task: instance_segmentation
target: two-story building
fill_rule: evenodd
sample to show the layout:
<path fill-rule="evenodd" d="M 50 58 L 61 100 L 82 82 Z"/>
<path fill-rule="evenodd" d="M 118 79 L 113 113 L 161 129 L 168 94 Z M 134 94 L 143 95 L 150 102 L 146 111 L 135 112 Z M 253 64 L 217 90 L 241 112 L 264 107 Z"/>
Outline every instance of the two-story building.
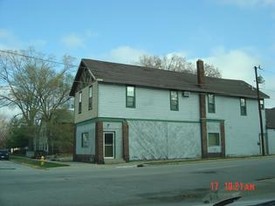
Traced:
<path fill-rule="evenodd" d="M 266 139 L 267 145 L 267 153 L 270 154 L 275 154 L 275 108 L 269 108 L 271 109 L 266 109 L 266 131 L 267 141 Z"/>
<path fill-rule="evenodd" d="M 169 159 L 184 158 L 196 158 L 256 155 L 261 154 L 259 136 L 260 130 L 256 89 L 244 81 L 204 77 L 204 64 L 202 60 L 197 60 L 197 75 L 115 63 L 86 59 L 82 59 L 71 90 L 70 95 L 75 97 L 75 160 L 102 163 L 107 159 L 122 160 L 126 161 L 133 160 Z M 262 103 L 269 97 L 261 92 Z M 263 109 L 263 116 L 266 114 Z"/>

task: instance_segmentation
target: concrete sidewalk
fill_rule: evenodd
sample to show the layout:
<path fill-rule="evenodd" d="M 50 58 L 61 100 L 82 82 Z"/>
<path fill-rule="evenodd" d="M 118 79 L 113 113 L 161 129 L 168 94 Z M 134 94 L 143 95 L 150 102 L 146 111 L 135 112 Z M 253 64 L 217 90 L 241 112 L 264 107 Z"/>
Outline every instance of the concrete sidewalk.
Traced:
<path fill-rule="evenodd" d="M 165 160 L 153 160 L 135 161 L 125 162 L 111 163 L 103 164 L 87 163 L 83 162 L 63 161 L 52 161 L 57 163 L 59 163 L 58 162 L 70 165 L 72 167 L 80 167 L 101 168 L 124 168 L 141 167 L 169 165 L 176 165 L 189 164 L 218 162 L 233 161 L 237 161 L 261 159 L 271 159 L 275 158 L 275 155 L 271 155 L 269 156 L 258 156 L 238 157 L 219 158 L 199 159 L 185 159 Z"/>

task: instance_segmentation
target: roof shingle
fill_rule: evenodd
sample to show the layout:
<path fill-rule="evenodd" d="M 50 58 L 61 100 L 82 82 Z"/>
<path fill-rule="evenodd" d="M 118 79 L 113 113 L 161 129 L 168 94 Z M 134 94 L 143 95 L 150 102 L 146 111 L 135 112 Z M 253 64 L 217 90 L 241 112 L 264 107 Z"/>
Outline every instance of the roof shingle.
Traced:
<path fill-rule="evenodd" d="M 206 77 L 206 85 L 202 88 L 198 86 L 197 79 L 197 75 L 191 74 L 189 73 L 169 71 L 139 66 L 115 63 L 95 60 L 87 59 L 82 59 L 80 66 L 70 93 L 71 96 L 74 96 L 78 80 L 82 72 L 85 68 L 89 69 L 96 79 L 101 80 L 101 82 L 110 83 L 141 86 L 165 89 L 172 89 L 185 91 L 202 92 L 212 93 L 229 96 L 245 97 L 250 98 L 257 98 L 256 89 L 247 83 L 243 81 L 239 80 L 234 80 Z M 267 94 L 261 93 L 261 98 L 268 98 Z"/>

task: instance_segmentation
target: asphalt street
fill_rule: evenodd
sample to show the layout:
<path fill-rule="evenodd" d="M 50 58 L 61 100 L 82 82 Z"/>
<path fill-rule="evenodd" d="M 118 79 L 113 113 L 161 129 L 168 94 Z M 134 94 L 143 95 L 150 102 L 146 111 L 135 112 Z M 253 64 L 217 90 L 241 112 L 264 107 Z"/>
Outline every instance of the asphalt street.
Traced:
<path fill-rule="evenodd" d="M 144 167 L 136 167 L 135 163 L 114 165 L 99 165 L 80 163 L 73 163 L 68 167 L 53 168 L 46 170 L 32 168 L 24 165 L 16 164 L 10 161 L 0 161 L 0 206 L 18 206 L 47 205 L 47 206 L 88 205 L 195 205 L 199 203 L 210 202 L 236 195 L 241 195 L 243 200 L 247 200 L 266 198 L 275 198 L 275 156 L 269 156 L 266 157 L 195 161 L 176 164 L 148 165 Z"/>

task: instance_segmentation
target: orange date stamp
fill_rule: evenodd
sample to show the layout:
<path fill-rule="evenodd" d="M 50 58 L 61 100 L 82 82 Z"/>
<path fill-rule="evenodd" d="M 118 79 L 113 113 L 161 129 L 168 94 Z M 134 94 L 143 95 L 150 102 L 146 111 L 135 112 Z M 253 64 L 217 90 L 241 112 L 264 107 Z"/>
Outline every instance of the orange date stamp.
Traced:
<path fill-rule="evenodd" d="M 255 191 L 256 189 L 256 187 L 254 183 L 245 183 L 237 181 L 235 182 L 230 181 L 226 182 L 223 183 L 225 184 L 220 184 L 219 181 L 214 180 L 216 181 L 210 181 L 210 187 L 211 191 L 217 191 L 222 188 L 223 189 L 226 191 Z"/>

